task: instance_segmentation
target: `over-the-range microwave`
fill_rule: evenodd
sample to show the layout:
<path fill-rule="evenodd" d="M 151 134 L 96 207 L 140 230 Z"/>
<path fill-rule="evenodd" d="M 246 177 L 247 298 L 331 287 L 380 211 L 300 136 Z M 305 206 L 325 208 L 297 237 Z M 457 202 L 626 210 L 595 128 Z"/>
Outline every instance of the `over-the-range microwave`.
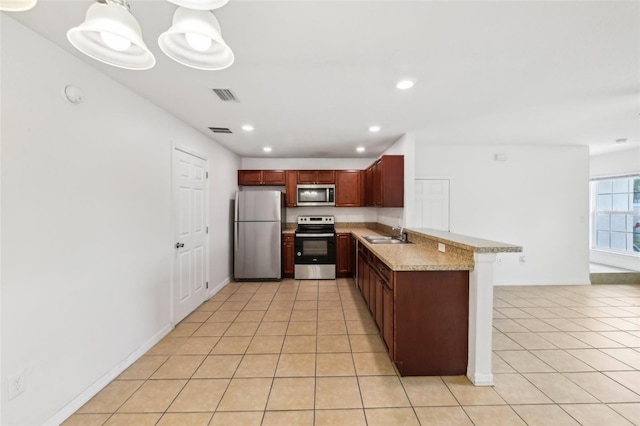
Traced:
<path fill-rule="evenodd" d="M 303 184 L 305 185 L 297 184 L 297 206 L 335 206 L 335 184 Z"/>

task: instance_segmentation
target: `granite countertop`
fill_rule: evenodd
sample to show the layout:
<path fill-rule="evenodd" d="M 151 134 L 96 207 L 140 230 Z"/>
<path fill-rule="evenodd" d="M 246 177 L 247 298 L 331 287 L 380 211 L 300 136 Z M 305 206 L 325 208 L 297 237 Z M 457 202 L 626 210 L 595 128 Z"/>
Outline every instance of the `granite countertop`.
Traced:
<path fill-rule="evenodd" d="M 375 229 L 359 226 L 348 227 L 343 224 L 336 228 L 336 233 L 350 233 L 358 239 L 359 243 L 364 245 L 390 268 L 395 271 L 427 271 L 450 270 L 474 270 L 473 253 L 521 252 L 523 247 L 436 230 L 423 228 L 413 229 L 406 229 L 409 235 L 409 240 L 415 244 L 372 244 L 362 237 L 372 235 L 386 235 Z M 436 242 L 443 242 L 447 247 L 447 252 L 441 252 L 436 249 Z M 283 234 L 295 234 L 295 228 L 288 228 L 283 230 Z"/>
<path fill-rule="evenodd" d="M 479 253 L 521 252 L 523 247 L 510 244 L 482 239 L 433 229 L 423 228 L 411 228 L 406 230 L 436 241 L 444 243 L 461 249 Z"/>
<path fill-rule="evenodd" d="M 474 270 L 474 263 L 471 251 L 467 256 L 457 253 L 444 253 L 437 250 L 421 244 L 371 244 L 362 237 L 372 235 L 382 235 L 375 230 L 364 228 L 352 228 L 348 229 L 342 228 L 339 232 L 349 232 L 357 238 L 360 244 L 363 244 L 390 268 L 395 271 L 432 271 L 455 270 Z"/>

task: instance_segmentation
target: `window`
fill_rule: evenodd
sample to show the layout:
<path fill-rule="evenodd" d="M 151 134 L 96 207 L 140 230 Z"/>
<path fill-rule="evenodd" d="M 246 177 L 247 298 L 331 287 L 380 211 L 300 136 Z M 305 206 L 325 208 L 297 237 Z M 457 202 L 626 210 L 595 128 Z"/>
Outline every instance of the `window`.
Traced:
<path fill-rule="evenodd" d="M 592 239 L 592 248 L 611 251 L 629 253 L 640 253 L 640 176 L 601 179 L 593 181 L 591 186 L 592 196 L 592 222 L 593 226 Z"/>

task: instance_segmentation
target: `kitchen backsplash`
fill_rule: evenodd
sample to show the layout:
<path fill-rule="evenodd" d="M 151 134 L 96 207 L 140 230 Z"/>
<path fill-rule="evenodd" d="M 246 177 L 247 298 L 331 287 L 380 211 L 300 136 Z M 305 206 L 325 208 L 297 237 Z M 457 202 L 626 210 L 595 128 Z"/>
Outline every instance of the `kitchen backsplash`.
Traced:
<path fill-rule="evenodd" d="M 377 213 L 375 208 L 359 207 L 338 207 L 297 207 L 293 208 L 287 208 L 286 214 L 287 216 L 287 222 L 297 222 L 297 215 L 334 215 L 336 222 L 350 222 L 354 223 L 369 222 L 377 222 Z"/>

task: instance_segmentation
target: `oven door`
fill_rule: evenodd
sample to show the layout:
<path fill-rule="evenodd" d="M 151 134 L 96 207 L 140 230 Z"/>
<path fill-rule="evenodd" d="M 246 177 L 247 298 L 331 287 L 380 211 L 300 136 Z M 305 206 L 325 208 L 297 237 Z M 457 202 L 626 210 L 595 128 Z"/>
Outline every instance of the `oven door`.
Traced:
<path fill-rule="evenodd" d="M 334 233 L 314 234 L 297 233 L 295 236 L 295 264 L 306 265 L 320 264 L 321 265 L 333 265 L 336 261 L 336 238 Z"/>

